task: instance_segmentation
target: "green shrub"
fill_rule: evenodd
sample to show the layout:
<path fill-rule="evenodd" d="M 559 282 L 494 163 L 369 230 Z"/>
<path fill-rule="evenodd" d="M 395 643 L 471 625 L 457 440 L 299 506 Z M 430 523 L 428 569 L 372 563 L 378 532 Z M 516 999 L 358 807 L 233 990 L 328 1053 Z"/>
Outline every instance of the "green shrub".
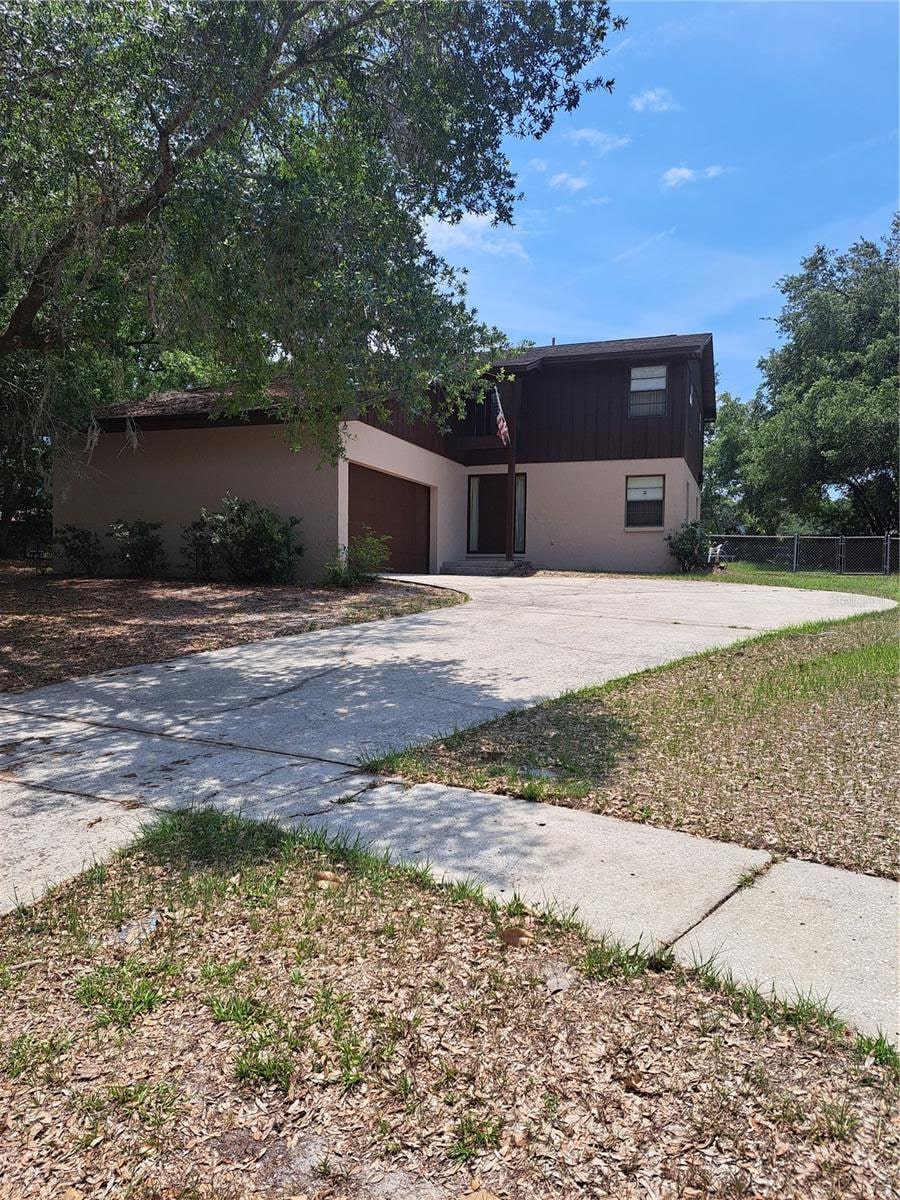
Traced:
<path fill-rule="evenodd" d="M 391 535 L 378 534 L 366 525 L 362 533 L 350 539 L 349 546 L 340 547 L 337 556 L 326 565 L 324 582 L 327 586 L 349 588 L 357 587 L 365 581 L 385 569 L 389 560 L 390 552 L 387 544 Z"/>
<path fill-rule="evenodd" d="M 67 524 L 56 530 L 54 536 L 54 544 L 60 551 L 64 559 L 66 571 L 71 574 L 94 576 L 99 572 L 104 560 L 104 550 L 99 537 L 94 531 Z"/>
<path fill-rule="evenodd" d="M 670 552 L 677 561 L 681 571 L 685 573 L 708 569 L 708 552 L 709 538 L 699 521 L 685 521 L 676 529 L 666 534 L 665 539 Z"/>
<path fill-rule="evenodd" d="M 162 574 L 165 569 L 165 560 L 162 539 L 157 532 L 162 526 L 160 522 L 150 522 L 140 519 L 129 522 L 121 519 L 110 523 L 107 535 L 117 543 L 117 556 L 125 574 L 140 578 L 150 578 Z"/>
<path fill-rule="evenodd" d="M 215 539 L 215 526 L 207 509 L 201 509 L 200 518 L 182 527 L 182 557 L 188 566 L 192 577 L 206 581 L 212 578 L 217 564 L 217 549 Z"/>
<path fill-rule="evenodd" d="M 262 583 L 288 582 L 292 579 L 296 557 L 302 554 L 302 547 L 296 544 L 294 530 L 300 523 L 296 517 L 285 518 L 252 500 L 243 500 L 226 493 L 220 511 L 213 513 L 201 512 L 200 522 L 208 525 L 214 565 L 219 564 L 232 579 L 239 582 Z"/>

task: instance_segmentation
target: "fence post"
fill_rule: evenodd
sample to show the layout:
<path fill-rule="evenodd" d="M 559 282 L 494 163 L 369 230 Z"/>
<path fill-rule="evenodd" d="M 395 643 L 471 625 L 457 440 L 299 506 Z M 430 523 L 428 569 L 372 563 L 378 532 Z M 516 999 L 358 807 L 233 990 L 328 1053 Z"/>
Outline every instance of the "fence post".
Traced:
<path fill-rule="evenodd" d="M 890 572 L 890 532 L 886 533 L 884 538 L 883 559 L 883 574 L 888 575 Z"/>
<path fill-rule="evenodd" d="M 839 553 L 838 564 L 838 574 L 844 574 L 845 557 L 845 542 L 844 535 L 840 535 L 839 540 L 839 545 L 838 549 Z"/>
<path fill-rule="evenodd" d="M 799 538 L 799 533 L 795 533 L 794 536 L 793 550 L 792 569 L 793 574 L 797 572 L 798 564 Z"/>

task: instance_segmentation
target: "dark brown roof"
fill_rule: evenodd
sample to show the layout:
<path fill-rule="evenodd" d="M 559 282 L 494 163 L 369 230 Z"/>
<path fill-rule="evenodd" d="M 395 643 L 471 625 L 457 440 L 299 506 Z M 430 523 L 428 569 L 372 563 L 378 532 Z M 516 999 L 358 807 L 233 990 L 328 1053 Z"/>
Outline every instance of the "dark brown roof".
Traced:
<path fill-rule="evenodd" d="M 102 419 L 141 418 L 171 416 L 197 416 L 213 414 L 223 409 L 223 399 L 229 393 L 213 387 L 197 387 L 189 389 L 152 393 L 140 399 L 107 407 L 99 414 Z M 292 392 L 289 381 L 279 380 L 270 384 L 268 390 L 269 396 L 274 399 L 287 399 Z"/>
<path fill-rule="evenodd" d="M 516 355 L 494 361 L 492 365 L 498 368 L 532 370 L 549 361 L 556 363 L 583 362 L 618 357 L 642 357 L 675 354 L 701 355 L 703 360 L 703 405 L 707 417 L 715 416 L 715 388 L 711 333 L 700 333 L 550 345 L 530 348 Z M 213 416 L 223 411 L 223 398 L 229 393 L 210 387 L 198 387 L 189 389 L 152 393 L 143 398 L 108 407 L 99 414 L 101 423 L 109 427 L 123 427 L 126 419 L 138 419 L 155 424 L 174 418 L 183 423 Z M 223 415 L 223 423 L 236 423 L 244 419 L 254 423 L 277 421 L 277 416 L 268 411 L 246 412 L 241 419 Z M 270 384 L 268 391 L 272 399 L 290 398 L 292 386 L 290 380 L 280 379 Z"/>
<path fill-rule="evenodd" d="M 566 361 L 624 355 L 643 355 L 678 353 L 701 353 L 711 342 L 713 336 L 709 333 L 683 335 L 672 335 L 576 343 L 567 343 L 532 347 L 508 358 L 496 360 L 492 365 L 503 368 L 535 367 L 545 360 Z"/>

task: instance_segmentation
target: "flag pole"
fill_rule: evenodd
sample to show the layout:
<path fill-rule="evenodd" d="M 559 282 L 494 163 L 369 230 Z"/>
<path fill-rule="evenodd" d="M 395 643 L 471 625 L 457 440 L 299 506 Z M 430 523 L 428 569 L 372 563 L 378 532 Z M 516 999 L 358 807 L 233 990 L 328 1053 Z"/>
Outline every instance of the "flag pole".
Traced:
<path fill-rule="evenodd" d="M 507 561 L 511 563 L 514 558 L 515 518 L 516 439 L 519 411 L 518 401 L 521 388 L 521 378 L 517 374 L 511 383 L 504 383 L 504 390 L 507 396 L 506 417 L 509 430 L 509 441 L 507 449 L 506 527 L 505 556 Z"/>

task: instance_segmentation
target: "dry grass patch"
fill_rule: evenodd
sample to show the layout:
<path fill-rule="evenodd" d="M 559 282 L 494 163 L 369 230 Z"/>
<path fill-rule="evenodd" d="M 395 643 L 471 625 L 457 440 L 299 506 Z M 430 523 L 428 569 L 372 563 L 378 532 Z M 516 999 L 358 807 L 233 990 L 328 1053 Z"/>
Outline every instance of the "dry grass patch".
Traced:
<path fill-rule="evenodd" d="M 882 1041 L 852 1038 L 820 1004 L 776 1005 L 730 984 L 582 936 L 578 930 L 513 905 L 501 911 L 464 884 L 438 889 L 424 871 L 398 870 L 371 856 L 207 812 L 166 817 L 137 848 L 0 924 L 4 970 L 0 995 L 0 1083 L 6 1129 L 0 1143 L 0 1175 L 10 1196 L 247 1197 L 460 1197 L 474 1181 L 497 1197 L 884 1197 L 900 1173 L 897 1056 Z M 114 935 L 119 926 L 159 912 L 155 933 L 127 949 Z M 528 931 L 510 947 L 501 935 L 511 925 Z"/>
<path fill-rule="evenodd" d="M 775 634 L 562 697 L 423 746 L 384 756 L 371 766 L 416 780 L 432 780 L 567 805 L 880 875 L 898 875 L 900 804 L 897 614 L 892 611 Z"/>
<path fill-rule="evenodd" d="M 16 692 L 107 670 L 341 625 L 415 613 L 458 603 L 465 598 L 460 593 L 384 580 L 350 591 L 295 585 L 252 586 L 121 579 L 71 579 L 42 574 L 27 566 L 0 564 L 0 691 Z"/>

